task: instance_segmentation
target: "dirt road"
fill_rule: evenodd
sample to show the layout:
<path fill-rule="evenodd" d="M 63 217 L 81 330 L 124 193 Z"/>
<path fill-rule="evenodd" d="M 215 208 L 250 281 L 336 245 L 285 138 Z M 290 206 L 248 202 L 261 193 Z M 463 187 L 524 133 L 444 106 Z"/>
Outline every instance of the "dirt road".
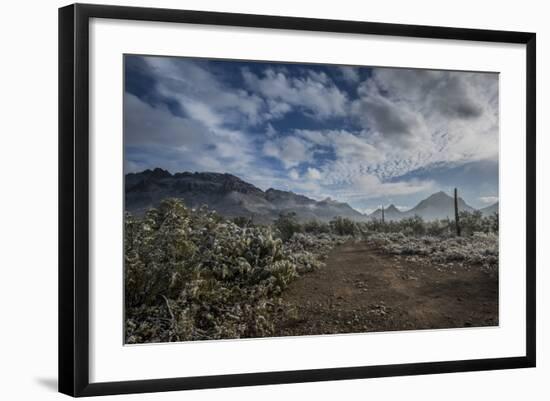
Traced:
<path fill-rule="evenodd" d="M 329 255 L 325 267 L 299 278 L 283 293 L 283 300 L 289 305 L 290 315 L 278 324 L 278 335 L 304 335 L 416 329 L 491 326 L 498 325 L 498 276 L 482 271 L 474 266 L 467 268 L 442 268 L 428 264 L 410 262 L 401 257 L 385 255 L 365 243 L 349 243 L 334 248 Z"/>

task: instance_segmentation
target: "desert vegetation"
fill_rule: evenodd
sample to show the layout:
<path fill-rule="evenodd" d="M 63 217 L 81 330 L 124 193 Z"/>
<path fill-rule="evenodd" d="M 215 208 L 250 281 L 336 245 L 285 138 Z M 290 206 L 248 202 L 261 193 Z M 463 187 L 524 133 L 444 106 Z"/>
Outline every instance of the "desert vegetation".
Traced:
<path fill-rule="evenodd" d="M 456 237 L 453 221 L 447 219 L 427 222 L 418 217 L 388 222 L 375 221 L 359 222 L 339 217 L 327 222 L 312 221 L 300 223 L 292 213 L 282 214 L 272 224 L 258 225 L 246 218 L 227 219 L 206 208 L 190 209 L 179 200 L 167 199 L 157 208 L 151 209 L 142 216 L 134 216 L 128 213 L 125 217 L 125 275 L 126 343 L 162 342 L 271 336 L 276 330 L 278 322 L 292 313 L 292 308 L 287 308 L 281 296 L 292 281 L 322 267 L 325 259 L 333 247 L 349 242 L 363 242 L 388 255 L 397 255 L 447 268 L 476 267 L 494 272 L 498 266 L 498 215 L 484 217 L 478 212 L 460 212 L 462 236 Z"/>
<path fill-rule="evenodd" d="M 241 220 L 237 222 L 225 219 L 209 209 L 190 210 L 179 200 L 170 199 L 162 202 L 159 208 L 150 210 L 141 218 L 127 214 L 125 220 L 125 275 L 126 341 L 130 343 L 159 342 L 267 336 L 272 332 L 277 316 L 284 312 L 279 296 L 292 280 L 321 266 L 323 258 L 334 244 L 344 242 L 345 238 L 323 235 L 315 238 L 298 232 L 288 236 L 284 219 L 273 227 L 253 225 Z"/>

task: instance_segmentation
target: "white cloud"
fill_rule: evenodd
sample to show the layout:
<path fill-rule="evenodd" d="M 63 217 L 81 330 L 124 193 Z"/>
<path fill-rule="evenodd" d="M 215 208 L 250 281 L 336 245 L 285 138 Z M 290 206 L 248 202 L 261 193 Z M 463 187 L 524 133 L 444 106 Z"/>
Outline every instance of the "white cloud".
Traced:
<path fill-rule="evenodd" d="M 301 129 L 294 131 L 296 135 L 310 143 L 310 146 L 328 147 L 332 149 L 339 160 L 344 160 L 355 163 L 374 163 L 384 160 L 384 155 L 373 145 L 369 143 L 369 139 L 361 132 L 355 133 L 344 130 L 330 130 L 318 131 Z"/>
<path fill-rule="evenodd" d="M 338 89 L 326 74 L 319 74 L 310 72 L 307 77 L 289 77 L 282 71 L 276 71 L 273 69 L 267 69 L 261 78 L 247 69 L 243 69 L 242 74 L 248 88 L 258 94 L 272 101 L 284 102 L 285 104 L 300 108 L 310 114 L 319 118 L 327 118 L 337 116 L 344 116 L 347 112 L 348 100 L 346 94 Z"/>
<path fill-rule="evenodd" d="M 419 151 L 424 153 L 424 165 L 440 161 L 461 163 L 486 159 L 497 159 L 498 153 L 498 74 L 492 74 L 383 68 L 378 68 L 373 71 L 373 76 L 361 84 L 358 90 L 359 99 L 354 102 L 352 109 L 363 125 L 364 129 L 371 133 L 373 143 L 378 147 L 397 147 L 403 159 Z"/>
<path fill-rule="evenodd" d="M 276 120 L 282 118 L 286 114 L 292 110 L 291 106 L 283 101 L 278 101 L 271 99 L 266 100 L 268 111 L 264 115 L 265 120 Z"/>
<path fill-rule="evenodd" d="M 358 67 L 339 66 L 341 67 L 337 67 L 342 75 L 343 79 L 349 83 L 353 84 L 359 82 L 360 79 Z"/>
<path fill-rule="evenodd" d="M 221 115 L 215 113 L 209 106 L 204 103 L 191 100 L 186 100 L 182 102 L 187 112 L 193 119 L 198 121 L 210 128 L 215 128 L 221 125 L 223 120 Z"/>
<path fill-rule="evenodd" d="M 315 168 L 309 167 L 308 168 L 306 174 L 307 178 L 311 179 L 312 180 L 317 180 L 321 179 L 322 175 L 320 171 Z"/>
<path fill-rule="evenodd" d="M 186 171 L 232 171 L 236 173 L 245 173 L 254 161 L 254 150 L 247 136 L 241 132 L 237 131 L 218 128 L 214 124 L 210 126 L 194 119 L 175 116 L 168 110 L 160 106 L 153 107 L 127 92 L 124 97 L 125 117 L 125 146 L 138 147 L 142 154 L 147 154 L 147 162 L 127 159 L 126 168 L 137 171 L 149 168 L 160 167 L 168 169 L 173 172 Z"/>
<path fill-rule="evenodd" d="M 374 134 L 380 136 L 382 140 L 404 148 L 426 140 L 429 134 L 423 115 L 414 111 L 410 105 L 404 102 L 391 100 L 377 93 L 372 93 L 364 90 L 361 98 L 354 102 L 352 109 L 353 114 L 361 121 L 365 128 L 369 130 Z"/>
<path fill-rule="evenodd" d="M 304 129 L 294 129 L 294 134 L 310 142 L 315 145 L 327 146 L 331 146 L 332 144 L 325 131 L 310 130 Z"/>
<path fill-rule="evenodd" d="M 161 106 L 153 107 L 131 94 L 125 93 L 124 97 L 125 141 L 125 145 L 143 145 L 150 144 L 180 146 L 185 144 L 202 143 L 204 138 L 210 135 L 206 126 L 196 121 L 175 116 L 166 108 Z"/>
<path fill-rule="evenodd" d="M 291 179 L 293 180 L 297 180 L 301 177 L 300 176 L 296 169 L 291 169 L 288 174 Z"/>
<path fill-rule="evenodd" d="M 277 135 L 277 131 L 275 129 L 270 122 L 269 124 L 268 122 L 266 129 L 266 135 L 267 137 L 272 138 L 276 136 Z"/>
<path fill-rule="evenodd" d="M 349 200 L 363 200 L 377 198 L 381 197 L 409 195 L 428 191 L 434 189 L 434 183 L 431 181 L 420 181 L 416 180 L 391 182 L 382 182 L 377 176 L 366 174 L 357 177 L 353 180 L 352 185 L 342 191 L 342 195 Z"/>
<path fill-rule="evenodd" d="M 359 98 L 351 104 L 348 117 L 359 122 L 362 129 L 354 132 L 342 130 L 296 130 L 295 134 L 317 147 L 332 149 L 336 159 L 323 166 L 324 178 L 328 185 L 351 185 L 358 176 L 374 176 L 384 182 L 412 171 L 440 163 L 459 164 L 488 159 L 495 160 L 498 154 L 498 77 L 494 75 L 413 70 L 387 69 L 374 69 L 373 77 L 361 83 L 358 89 Z M 382 188 L 389 191 L 412 191 L 416 186 L 406 187 L 386 184 Z"/>
<path fill-rule="evenodd" d="M 308 144 L 296 137 L 290 136 L 273 140 L 269 140 L 264 143 L 263 149 L 263 153 L 268 156 L 278 159 L 287 169 L 308 161 L 311 159 L 311 155 L 308 151 Z"/>
<path fill-rule="evenodd" d="M 499 198 L 498 196 L 483 196 L 478 199 L 484 204 L 490 205 L 495 203 L 498 202 Z"/>
<path fill-rule="evenodd" d="M 369 136 L 364 132 L 350 132 L 343 130 L 328 130 L 324 131 L 302 130 L 296 130 L 295 134 L 310 144 L 309 146 L 314 154 L 319 154 L 323 152 L 330 152 L 335 156 L 335 160 L 328 160 L 320 169 L 327 184 L 350 184 L 355 177 L 367 174 L 377 175 L 381 178 L 389 178 L 406 173 L 410 168 L 421 164 L 419 160 L 413 161 L 406 158 L 400 159 L 406 155 L 393 148 L 371 143 Z M 418 159 L 419 153 L 411 157 Z"/>
<path fill-rule="evenodd" d="M 311 197 L 315 199 L 319 199 L 326 198 L 327 196 L 322 187 L 318 182 L 305 180 L 300 180 L 302 181 L 297 182 L 292 185 L 291 190 L 301 194 L 306 194 Z"/>
<path fill-rule="evenodd" d="M 327 131 L 327 137 L 334 149 L 334 151 L 338 158 L 347 162 L 362 163 L 375 163 L 384 160 L 384 156 L 376 147 L 369 143 L 368 139 L 361 134 L 353 134 L 344 130 L 340 131 Z"/>
<path fill-rule="evenodd" d="M 369 215 L 373 213 L 377 208 L 359 208 L 355 209 L 366 215 Z"/>
<path fill-rule="evenodd" d="M 157 81 L 157 91 L 168 98 L 175 99 L 188 114 L 205 124 L 240 123 L 254 125 L 262 122 L 267 108 L 265 101 L 257 95 L 249 94 L 244 90 L 238 90 L 227 87 L 205 68 L 198 63 L 185 59 L 177 59 L 165 57 L 145 57 L 145 61 L 152 69 Z"/>
<path fill-rule="evenodd" d="M 380 197 L 413 195 L 434 189 L 434 182 L 398 179 L 404 174 L 436 164 L 458 165 L 486 159 L 498 160 L 498 75 L 455 72 L 375 68 L 371 77 L 361 83 L 357 67 L 336 67 L 334 75 L 305 69 L 292 74 L 286 68 L 269 66 L 261 74 L 242 69 L 245 88 L 235 88 L 200 62 L 159 57 L 146 57 L 146 61 L 153 70 L 157 83 L 154 91 L 178 104 L 183 111 L 181 116 L 174 116 L 163 103 L 153 106 L 129 94 L 125 95 L 125 127 L 127 146 L 139 148 L 141 152 L 155 153 L 156 157 L 136 157 L 126 162 L 126 168 L 134 170 L 158 166 L 173 170 L 229 171 L 260 186 L 294 190 L 316 198 L 328 196 L 352 202 Z M 291 111 L 312 117 L 312 129 L 291 129 L 292 118 L 280 123 Z M 341 118 L 343 129 L 314 129 L 333 117 Z M 352 100 L 336 84 L 349 89 L 343 80 L 357 88 L 357 98 Z M 497 197 L 483 196 L 478 199 L 485 205 L 498 201 Z M 274 163 L 266 163 L 266 156 L 280 161 L 282 168 L 272 168 Z"/>

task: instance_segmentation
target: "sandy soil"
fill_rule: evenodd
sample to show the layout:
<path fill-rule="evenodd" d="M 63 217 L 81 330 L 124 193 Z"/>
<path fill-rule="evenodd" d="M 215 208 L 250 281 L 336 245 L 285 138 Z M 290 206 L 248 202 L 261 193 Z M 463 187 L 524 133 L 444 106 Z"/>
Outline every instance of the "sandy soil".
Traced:
<path fill-rule="evenodd" d="M 276 335 L 306 335 L 401 330 L 491 326 L 498 325 L 498 274 L 484 272 L 476 266 L 451 268 L 416 262 L 410 262 L 401 257 L 385 255 L 365 243 L 349 243 L 334 248 L 326 261 L 326 266 L 314 272 L 305 275 L 294 281 L 282 296 L 291 312 L 289 317 L 278 323 Z"/>

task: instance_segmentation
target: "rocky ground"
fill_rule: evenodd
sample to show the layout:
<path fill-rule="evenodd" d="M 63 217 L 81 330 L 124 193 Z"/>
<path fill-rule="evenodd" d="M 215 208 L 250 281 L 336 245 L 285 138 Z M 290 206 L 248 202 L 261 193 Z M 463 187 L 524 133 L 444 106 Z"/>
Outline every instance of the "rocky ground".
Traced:
<path fill-rule="evenodd" d="M 282 296 L 289 313 L 277 325 L 276 336 L 328 334 L 404 330 L 492 326 L 498 325 L 498 270 L 488 270 L 476 265 L 435 264 L 428 258 L 417 257 L 413 259 L 400 255 L 390 255 L 368 242 L 349 242 L 333 248 L 326 261 L 326 266 L 304 275 L 292 283 Z"/>

